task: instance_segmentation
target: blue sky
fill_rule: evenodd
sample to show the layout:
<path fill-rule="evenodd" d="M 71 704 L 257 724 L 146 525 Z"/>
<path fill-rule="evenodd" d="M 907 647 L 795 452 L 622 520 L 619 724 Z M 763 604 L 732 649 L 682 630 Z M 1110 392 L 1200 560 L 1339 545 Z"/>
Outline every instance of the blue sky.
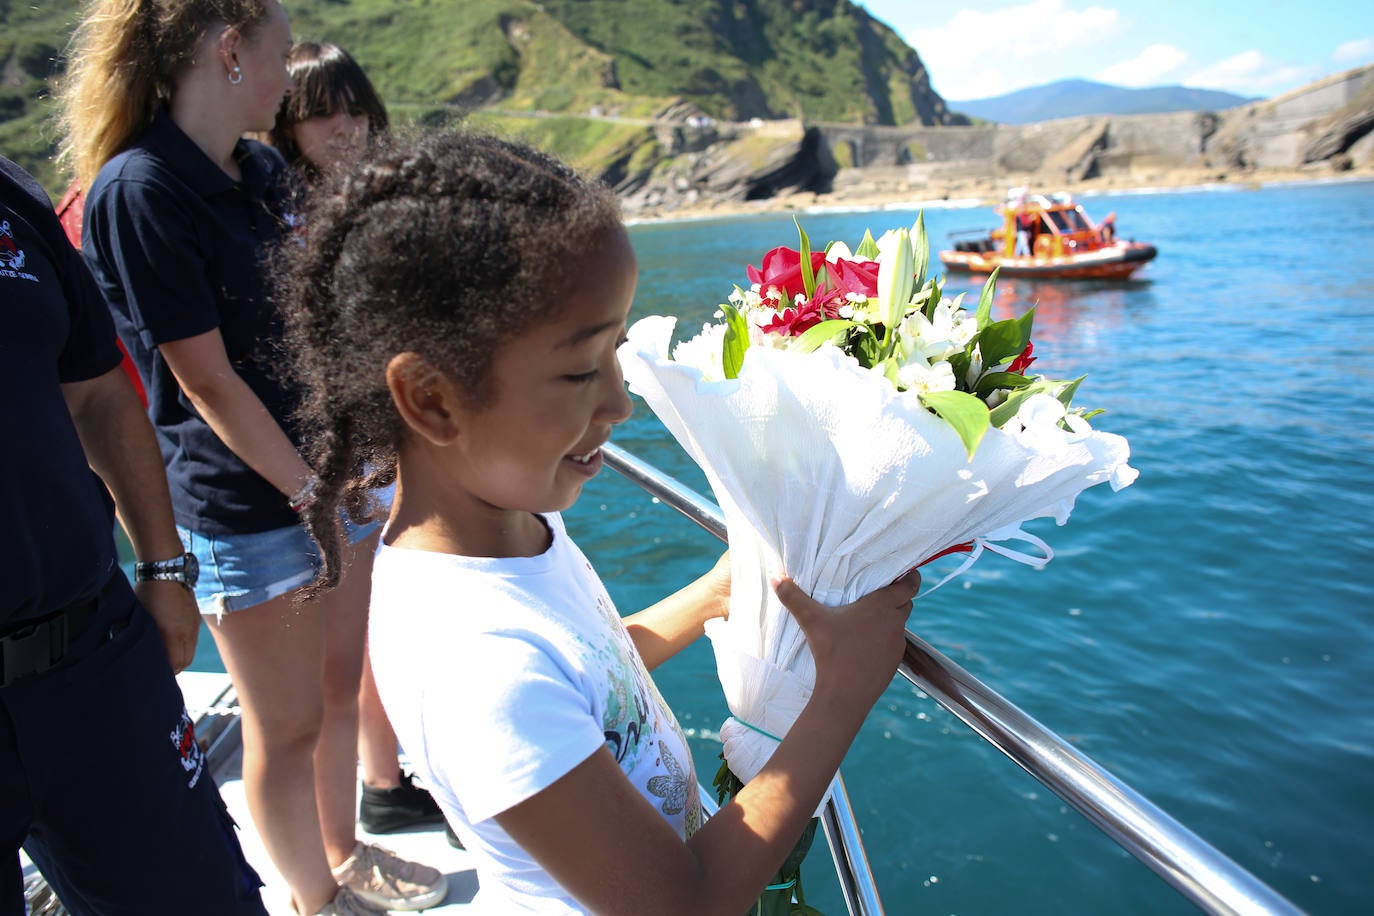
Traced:
<path fill-rule="evenodd" d="M 1130 87 L 1176 85 L 1223 90 L 1246 96 L 1272 97 L 1333 73 L 1374 62 L 1374 4 L 1366 0 L 1307 0 L 1301 3 L 1260 0 L 1134 0 L 956 0 L 948 4 L 917 3 L 913 0 L 859 0 L 873 15 L 893 28 L 920 54 L 937 92 L 949 101 L 983 98 L 1075 76 Z"/>

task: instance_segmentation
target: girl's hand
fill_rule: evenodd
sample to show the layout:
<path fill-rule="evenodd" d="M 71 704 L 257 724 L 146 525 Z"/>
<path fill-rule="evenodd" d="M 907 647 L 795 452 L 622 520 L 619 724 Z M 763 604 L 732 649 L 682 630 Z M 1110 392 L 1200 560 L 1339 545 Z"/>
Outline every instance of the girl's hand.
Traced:
<path fill-rule="evenodd" d="M 683 588 L 648 608 L 625 618 L 625 625 L 646 666 L 651 670 L 703 635 L 705 624 L 712 618 L 728 617 L 730 590 L 730 570 L 729 555 L 727 550 L 710 570 Z"/>
<path fill-rule="evenodd" d="M 892 583 L 848 605 L 828 607 L 815 602 L 790 579 L 784 579 L 775 584 L 775 593 L 805 631 L 817 668 L 816 693 L 828 692 L 867 708 L 874 703 L 891 680 L 901 660 L 905 646 L 904 628 L 921 581 L 919 572 L 913 570 Z"/>

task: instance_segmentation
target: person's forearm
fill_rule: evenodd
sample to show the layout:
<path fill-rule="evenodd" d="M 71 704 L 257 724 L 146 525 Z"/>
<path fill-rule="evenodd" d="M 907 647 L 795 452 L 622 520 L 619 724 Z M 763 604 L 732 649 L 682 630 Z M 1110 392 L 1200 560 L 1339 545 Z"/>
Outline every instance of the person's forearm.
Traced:
<path fill-rule="evenodd" d="M 312 471 L 300 456 L 295 447 L 257 396 L 235 371 L 228 370 L 211 381 L 183 389 L 205 422 L 233 453 L 287 497 L 296 494 L 312 476 Z"/>
<path fill-rule="evenodd" d="M 792 850 L 820 801 L 863 720 L 866 710 L 826 694 L 815 694 L 765 767 L 687 842 L 703 874 L 719 892 L 718 901 L 754 898 Z"/>
<path fill-rule="evenodd" d="M 89 465 L 101 477 L 115 500 L 117 512 L 139 561 L 172 559 L 185 551 L 175 529 L 163 462 L 152 427 L 123 368 L 118 367 L 95 379 L 62 386 Z"/>
<path fill-rule="evenodd" d="M 725 616 L 728 607 L 727 596 L 722 594 L 709 573 L 652 606 L 626 618 L 626 626 L 647 668 L 651 670 L 703 635 L 705 622 L 715 617 Z"/>

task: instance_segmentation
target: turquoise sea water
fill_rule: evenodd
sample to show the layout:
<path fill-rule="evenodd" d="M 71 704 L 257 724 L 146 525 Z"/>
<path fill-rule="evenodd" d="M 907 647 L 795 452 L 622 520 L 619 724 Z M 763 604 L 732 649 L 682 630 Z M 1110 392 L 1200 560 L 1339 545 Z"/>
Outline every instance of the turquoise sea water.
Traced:
<path fill-rule="evenodd" d="M 998 318 L 1036 306 L 1036 370 L 1061 377 L 1087 374 L 1075 402 L 1107 409 L 1094 425 L 1129 437 L 1139 481 L 1119 494 L 1100 486 L 1082 495 L 1068 524 L 1034 523 L 1057 557 L 1038 573 L 987 553 L 967 575 L 915 604 L 910 628 L 1306 910 L 1326 915 L 1374 911 L 1374 684 L 1374 183 L 1085 198 L 1093 216 L 1116 210 L 1121 235 L 1156 243 L 1161 255 L 1136 281 L 1115 284 L 1002 282 L 996 304 Z M 886 908 L 891 914 L 1143 914 L 1196 912 L 1165 884 L 932 701 L 898 679 L 870 716 L 842 770 Z M 567 523 L 626 613 L 689 581 L 715 559 L 719 544 L 608 470 L 587 487 Z M 797 239 L 789 215 L 762 215 L 728 220 L 638 226 L 631 231 L 642 269 L 635 314 L 677 313 L 690 328 L 702 322 L 766 249 Z M 655 676 L 692 738 L 699 775 L 709 781 L 720 752 L 716 732 L 726 712 L 705 642 L 661 668 Z M 641 403 L 616 442 L 705 492 L 702 477 Z M 858 241 L 864 231 L 911 223 L 915 211 L 802 214 L 810 238 Z M 808 900 L 831 915 L 844 911 L 820 840 L 807 868 Z M 925 211 L 933 244 L 953 230 L 992 224 L 990 209 Z M 207 634 L 198 666 L 216 666 Z M 977 289 L 955 277 L 946 290 Z"/>

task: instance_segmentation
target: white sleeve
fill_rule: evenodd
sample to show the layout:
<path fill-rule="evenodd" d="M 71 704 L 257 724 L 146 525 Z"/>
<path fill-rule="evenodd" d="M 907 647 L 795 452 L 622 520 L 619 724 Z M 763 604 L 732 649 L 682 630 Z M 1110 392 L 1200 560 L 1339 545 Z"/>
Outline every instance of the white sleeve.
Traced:
<path fill-rule="evenodd" d="M 425 753 L 439 781 L 444 782 L 475 825 L 537 794 L 577 766 L 605 743 L 604 733 L 595 716 L 581 676 L 564 665 L 560 656 L 527 634 L 487 633 L 468 639 L 451 657 L 451 676 L 430 679 L 423 703 Z"/>

